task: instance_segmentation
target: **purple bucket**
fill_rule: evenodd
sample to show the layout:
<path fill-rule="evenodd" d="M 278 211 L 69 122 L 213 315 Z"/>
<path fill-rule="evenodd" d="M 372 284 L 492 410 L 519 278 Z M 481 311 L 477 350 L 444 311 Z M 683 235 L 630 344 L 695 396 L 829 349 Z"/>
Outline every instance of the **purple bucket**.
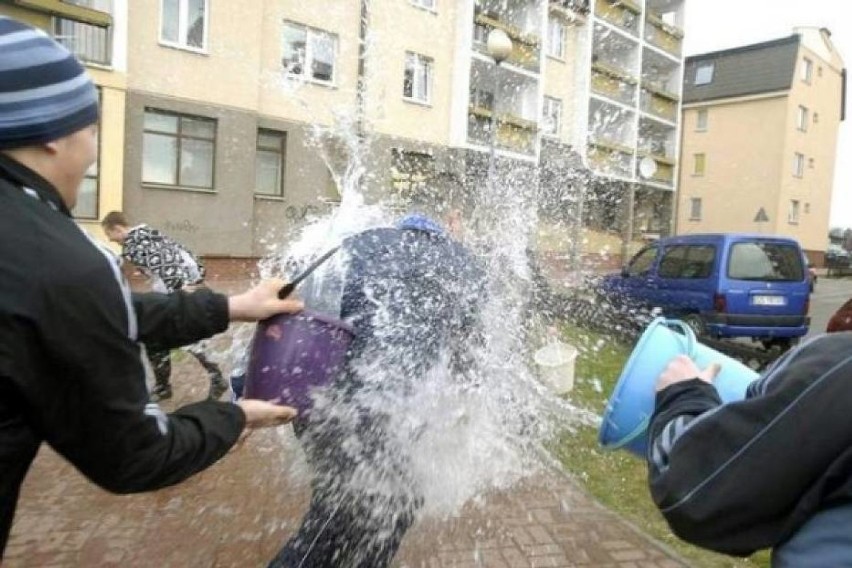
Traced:
<path fill-rule="evenodd" d="M 297 408 L 301 414 L 307 412 L 312 406 L 311 390 L 329 385 L 343 365 L 348 347 L 353 337 L 353 328 L 344 322 L 318 313 L 304 311 L 296 314 L 280 314 L 259 323 L 253 340 L 245 383 L 245 398 L 272 401 Z"/>

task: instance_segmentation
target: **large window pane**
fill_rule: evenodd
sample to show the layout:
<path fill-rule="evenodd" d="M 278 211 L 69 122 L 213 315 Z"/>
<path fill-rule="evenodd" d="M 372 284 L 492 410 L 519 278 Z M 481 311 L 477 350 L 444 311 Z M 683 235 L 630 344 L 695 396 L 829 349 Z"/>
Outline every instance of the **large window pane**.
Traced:
<path fill-rule="evenodd" d="M 146 111 L 144 121 L 144 129 L 147 131 L 153 131 L 176 134 L 178 130 L 178 116 L 170 115 L 154 112 Z"/>
<path fill-rule="evenodd" d="M 291 24 L 285 24 L 283 28 L 283 48 L 282 63 L 286 71 L 291 74 L 299 75 L 304 72 L 304 64 L 306 57 L 306 32 L 305 28 L 295 26 Z"/>
<path fill-rule="evenodd" d="M 334 38 L 329 34 L 318 32 L 312 32 L 312 77 L 317 80 L 328 81 L 332 81 L 334 68 L 335 42 Z"/>
<path fill-rule="evenodd" d="M 185 117 L 181 119 L 181 135 L 203 138 L 211 140 L 215 137 L 215 122 L 211 120 L 204 120 Z"/>
<path fill-rule="evenodd" d="M 161 38 L 162 40 L 175 43 L 179 43 L 179 0 L 162 0 L 162 18 Z"/>
<path fill-rule="evenodd" d="M 172 185 L 177 185 L 177 139 L 171 136 L 147 133 L 144 135 L 143 152 L 143 169 L 142 182 Z"/>
<path fill-rule="evenodd" d="M 75 218 L 97 219 L 98 215 L 97 205 L 98 205 L 98 179 L 86 176 L 80 186 L 76 205 L 72 212 Z"/>
<path fill-rule="evenodd" d="M 281 195 L 281 153 L 262 150 L 258 150 L 257 155 L 256 180 L 256 192 L 260 194 L 269 195 Z"/>
<path fill-rule="evenodd" d="M 212 142 L 183 138 L 181 145 L 181 156 L 180 185 L 192 187 L 213 188 L 213 160 L 214 146 Z"/>
<path fill-rule="evenodd" d="M 204 48 L 204 31 L 205 17 L 205 0 L 188 0 L 187 17 L 188 15 L 187 36 L 186 44 L 192 47 Z"/>

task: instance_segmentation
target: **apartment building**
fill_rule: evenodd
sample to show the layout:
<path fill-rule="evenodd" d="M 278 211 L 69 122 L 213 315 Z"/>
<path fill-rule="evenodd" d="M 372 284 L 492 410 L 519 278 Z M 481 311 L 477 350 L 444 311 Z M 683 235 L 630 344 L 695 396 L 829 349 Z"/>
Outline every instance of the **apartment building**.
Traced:
<path fill-rule="evenodd" d="M 124 130 L 127 75 L 127 0 L 1 0 L 0 14 L 26 22 L 52 35 L 74 53 L 86 66 L 99 90 L 101 102 L 101 118 L 99 137 L 99 159 L 87 174 L 80 191 L 78 202 L 72 213 L 81 225 L 93 235 L 102 236 L 98 221 L 107 211 L 121 208 L 123 200 L 124 154 Z"/>
<path fill-rule="evenodd" d="M 812 262 L 820 265 L 827 243 L 838 131 L 845 114 L 846 74 L 843 61 L 831 41 L 831 33 L 825 28 L 796 28 L 791 37 L 688 57 L 684 82 L 682 161 L 677 221 L 677 233 L 712 232 L 749 232 L 792 236 L 799 240 Z"/>

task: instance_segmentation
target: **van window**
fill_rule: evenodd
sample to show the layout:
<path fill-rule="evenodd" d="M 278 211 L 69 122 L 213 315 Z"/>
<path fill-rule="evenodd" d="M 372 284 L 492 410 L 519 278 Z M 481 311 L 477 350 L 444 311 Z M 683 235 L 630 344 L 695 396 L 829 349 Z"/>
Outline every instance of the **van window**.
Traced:
<path fill-rule="evenodd" d="M 659 274 L 660 278 L 691 279 L 706 279 L 712 274 L 716 250 L 714 245 L 675 245 L 666 248 L 660 263 Z"/>
<path fill-rule="evenodd" d="M 799 248 L 792 244 L 756 241 L 736 243 L 732 246 L 728 266 L 728 277 L 733 279 L 746 280 L 798 281 L 804 280 L 804 275 L 802 263 L 802 254 Z"/>
<path fill-rule="evenodd" d="M 656 247 L 652 247 L 640 251 L 631 261 L 627 269 L 627 274 L 630 276 L 636 276 L 649 272 L 656 257 L 658 249 Z"/>

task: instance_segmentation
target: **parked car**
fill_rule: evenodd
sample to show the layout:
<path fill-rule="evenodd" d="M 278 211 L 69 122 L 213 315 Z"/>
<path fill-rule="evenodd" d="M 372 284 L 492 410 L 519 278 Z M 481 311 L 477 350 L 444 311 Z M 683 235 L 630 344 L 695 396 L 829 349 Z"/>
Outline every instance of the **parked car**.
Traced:
<path fill-rule="evenodd" d="M 852 331 L 852 299 L 850 299 L 841 306 L 831 317 L 828 322 L 826 329 L 827 333 L 846 331 Z"/>
<path fill-rule="evenodd" d="M 804 255 L 798 242 L 792 238 L 742 234 L 695 234 L 660 239 L 640 250 L 620 273 L 608 275 L 601 279 L 598 292 L 615 305 L 661 309 L 663 315 L 684 320 L 699 334 L 708 334 L 714 337 L 748 337 L 762 342 L 767 346 L 776 345 L 787 348 L 807 333 L 810 320 L 808 316 L 810 281 L 805 268 Z"/>
<path fill-rule="evenodd" d="M 828 268 L 845 268 L 850 266 L 850 256 L 849 252 L 839 245 L 835 244 L 830 244 L 825 252 L 825 263 Z"/>

